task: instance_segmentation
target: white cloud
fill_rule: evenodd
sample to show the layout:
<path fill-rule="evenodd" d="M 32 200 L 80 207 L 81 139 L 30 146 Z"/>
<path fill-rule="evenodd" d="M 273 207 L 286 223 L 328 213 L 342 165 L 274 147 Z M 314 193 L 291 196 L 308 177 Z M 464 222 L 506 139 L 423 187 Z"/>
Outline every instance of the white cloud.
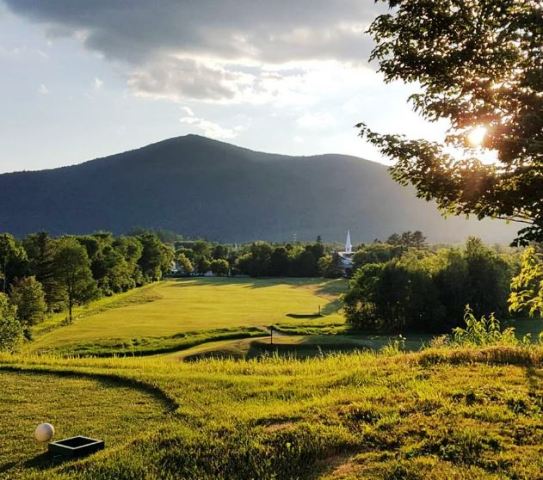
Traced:
<path fill-rule="evenodd" d="M 251 82 L 252 77 L 242 72 L 230 71 L 221 65 L 190 58 L 161 58 L 131 73 L 128 80 L 129 87 L 136 95 L 158 99 L 167 99 L 178 102 L 188 98 L 197 100 L 216 101 L 231 100 L 239 96 L 243 85 Z"/>
<path fill-rule="evenodd" d="M 49 93 L 49 91 L 46 85 L 42 83 L 38 88 L 38 93 L 42 95 L 48 95 Z"/>
<path fill-rule="evenodd" d="M 95 77 L 94 82 L 94 88 L 97 90 L 101 89 L 103 85 L 104 82 L 99 78 L 97 77 Z"/>
<path fill-rule="evenodd" d="M 195 127 L 208 137 L 218 139 L 229 140 L 235 138 L 244 128 L 241 126 L 237 126 L 233 128 L 225 128 L 214 122 L 201 118 L 195 116 L 192 114 L 188 116 L 180 118 L 181 123 Z"/>
<path fill-rule="evenodd" d="M 191 108 L 187 106 L 184 106 L 180 109 L 187 115 L 191 117 L 195 116 L 194 115 L 194 113 Z"/>

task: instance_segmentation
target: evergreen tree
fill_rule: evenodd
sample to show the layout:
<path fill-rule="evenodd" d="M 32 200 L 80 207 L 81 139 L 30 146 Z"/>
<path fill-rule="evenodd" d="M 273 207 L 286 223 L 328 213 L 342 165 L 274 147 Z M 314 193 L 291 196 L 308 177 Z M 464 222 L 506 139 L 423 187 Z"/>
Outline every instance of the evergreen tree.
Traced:
<path fill-rule="evenodd" d="M 23 241 L 23 245 L 28 255 L 29 267 L 30 273 L 35 276 L 36 280 L 40 282 L 43 288 L 48 310 L 53 311 L 59 310 L 62 306 L 64 298 L 62 287 L 56 279 L 54 260 L 56 244 L 56 240 L 52 239 L 46 232 L 40 232 L 27 236 Z"/>
<path fill-rule="evenodd" d="M 0 236 L 0 269 L 1 291 L 7 294 L 9 285 L 13 282 L 15 278 L 24 276 L 28 267 L 28 261 L 26 251 L 12 235 L 7 233 L 2 233 Z"/>
<path fill-rule="evenodd" d="M 45 299 L 45 295 L 41 284 L 34 276 L 23 278 L 12 285 L 10 297 L 12 303 L 17 309 L 17 318 L 25 330 L 25 334 L 28 336 L 30 327 L 44 320 L 47 305 Z"/>

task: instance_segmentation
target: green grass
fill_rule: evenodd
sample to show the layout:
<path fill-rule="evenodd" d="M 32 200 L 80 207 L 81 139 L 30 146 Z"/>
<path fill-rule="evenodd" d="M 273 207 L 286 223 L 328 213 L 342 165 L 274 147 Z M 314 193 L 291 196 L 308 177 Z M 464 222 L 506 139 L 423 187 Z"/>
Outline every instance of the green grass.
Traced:
<path fill-rule="evenodd" d="M 38 423 L 49 422 L 56 426 L 55 440 L 81 434 L 105 440 L 108 447 L 113 449 L 127 443 L 134 436 L 141 436 L 147 430 L 164 420 L 167 409 L 167 405 L 161 396 L 157 397 L 150 392 L 109 379 L 93 377 L 63 376 L 30 372 L 25 373 L 0 370 L 0 429 L 3 438 L 0 444 L 0 478 L 13 479 L 21 473 L 52 466 L 56 463 L 45 453 L 47 447 L 34 440 L 33 433 Z"/>
<path fill-rule="evenodd" d="M 199 279 L 164 282 L 99 302 L 79 311 L 79 318 L 72 326 L 58 327 L 59 317 L 36 332 L 36 345 L 19 355 L 0 355 L 0 478 L 76 480 L 260 479 L 264 480 L 313 479 L 527 479 L 540 478 L 543 470 L 543 346 L 504 342 L 479 348 L 439 344 L 417 351 L 430 337 L 408 336 L 404 354 L 388 346 L 393 337 L 349 334 L 338 308 L 337 296 L 345 286 L 345 281 L 290 280 L 285 284 L 270 280 Z M 58 437 L 84 433 L 107 439 L 107 450 L 78 462 L 54 463 L 32 439 L 33 427 L 44 420 L 57 425 Z M 105 355 L 123 353 L 135 356 L 101 358 L 31 355 L 31 348 L 65 354 Z M 324 317 L 291 319 L 287 314 L 312 315 L 321 306 Z M 277 327 L 273 347 L 264 327 L 272 323 Z M 137 354 L 163 353 L 141 358 Z"/>
<path fill-rule="evenodd" d="M 344 317 L 339 313 L 340 305 L 337 297 L 346 287 L 345 280 L 292 279 L 199 278 L 163 281 L 116 297 L 101 300 L 76 312 L 77 317 L 72 325 L 59 327 L 62 316 L 58 315 L 36 328 L 33 333 L 35 340 L 26 347 L 29 352 L 56 350 L 64 353 L 105 355 L 115 353 L 146 353 L 166 351 L 187 346 L 183 334 L 199 335 L 203 341 L 219 340 L 228 334 L 240 336 L 251 336 L 255 329 L 275 324 L 295 327 L 303 321 L 290 318 L 288 314 L 314 314 L 320 307 L 324 316 L 312 321 L 312 328 L 334 327 L 344 329 Z"/>
<path fill-rule="evenodd" d="M 47 471 L 47 478 L 56 479 L 233 479 L 417 479 L 458 478 L 493 479 L 510 478 L 525 479 L 538 478 L 543 470 L 543 433 L 541 429 L 543 387 L 542 348 L 497 346 L 484 348 L 428 349 L 418 353 L 383 354 L 359 353 L 300 360 L 277 357 L 246 361 L 210 360 L 172 365 L 171 358 L 63 359 L 51 357 L 0 357 L 0 363 L 21 371 L 8 373 L 9 391 L 0 390 L 1 421 L 29 424 L 12 430 L 2 426 L 6 446 L 32 441 L 27 430 L 52 409 L 67 417 L 73 432 L 81 425 L 89 425 L 88 411 L 102 428 L 96 435 L 107 435 L 106 427 L 121 432 L 128 423 L 135 423 L 138 417 L 127 392 L 115 397 L 100 399 L 77 374 L 113 375 L 115 379 L 138 380 L 159 389 L 177 405 L 174 412 L 161 422 L 141 420 L 146 432 L 126 443 L 131 434 L 119 434 L 117 446 L 77 464 L 59 465 Z M 20 469 L 39 452 L 29 449 L 16 459 L 22 478 L 32 478 L 32 468 Z M 62 383 L 34 373 L 37 369 L 74 375 L 73 384 L 62 378 Z M 61 390 L 41 409 L 38 398 L 46 385 Z M 10 416 L 14 395 L 19 395 L 24 403 Z M 71 405 L 76 402 L 84 406 L 82 414 Z M 70 392 L 69 402 L 64 400 L 62 392 Z"/>

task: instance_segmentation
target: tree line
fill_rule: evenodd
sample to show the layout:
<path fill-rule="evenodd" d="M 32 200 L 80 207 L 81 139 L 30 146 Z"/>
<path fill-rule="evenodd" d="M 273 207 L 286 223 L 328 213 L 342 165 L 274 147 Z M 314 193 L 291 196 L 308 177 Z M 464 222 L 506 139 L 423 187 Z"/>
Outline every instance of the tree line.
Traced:
<path fill-rule="evenodd" d="M 31 327 L 44 319 L 47 313 L 66 311 L 68 323 L 73 320 L 73 308 L 90 300 L 123 292 L 161 278 L 170 271 L 174 255 L 173 248 L 161 241 L 154 232 L 144 232 L 137 235 L 115 236 L 109 233 L 97 233 L 89 235 L 53 237 L 44 232 L 29 235 L 20 240 L 7 233 L 0 234 L 0 336 L 0 350 L 6 349 L 6 345 L 14 345 L 24 335 L 30 337 Z"/>
<path fill-rule="evenodd" d="M 451 247 L 431 248 L 413 246 L 406 249 L 387 243 L 364 246 L 356 252 L 354 258 L 356 270 L 344 300 L 345 310 L 348 321 L 357 328 L 375 331 L 400 332 L 411 330 L 439 333 L 463 324 L 463 311 L 468 304 L 476 316 L 495 314 L 503 318 L 509 316 L 511 287 L 514 277 L 519 271 L 520 254 L 517 250 L 511 249 L 502 250 L 484 245 L 479 239 L 470 238 L 463 247 Z"/>
<path fill-rule="evenodd" d="M 181 274 L 205 274 L 210 271 L 217 276 L 236 275 L 247 275 L 253 277 L 310 277 L 327 276 L 331 271 L 330 265 L 333 257 L 334 245 L 323 243 L 319 236 L 314 243 L 295 243 L 273 244 L 263 241 L 258 241 L 238 246 L 208 243 L 202 240 L 176 242 L 176 261 Z M 338 277 L 342 275 L 342 271 L 338 270 L 333 274 Z"/>

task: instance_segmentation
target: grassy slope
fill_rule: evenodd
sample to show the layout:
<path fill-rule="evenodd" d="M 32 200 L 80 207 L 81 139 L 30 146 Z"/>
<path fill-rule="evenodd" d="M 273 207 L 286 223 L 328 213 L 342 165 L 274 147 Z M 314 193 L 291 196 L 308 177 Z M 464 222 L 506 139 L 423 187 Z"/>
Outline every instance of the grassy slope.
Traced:
<path fill-rule="evenodd" d="M 137 379 L 157 386 L 178 405 L 176 413 L 148 436 L 143 437 L 120 449 L 111 449 L 74 466 L 67 465 L 49 473 L 48 478 L 72 478 L 97 480 L 138 478 L 155 479 L 181 478 L 216 479 L 362 478 L 403 479 L 448 478 L 538 478 L 543 470 L 543 432 L 541 428 L 543 383 L 542 352 L 541 348 L 494 347 L 481 350 L 428 350 L 418 353 L 388 356 L 368 353 L 322 357 L 304 361 L 273 357 L 258 361 L 207 360 L 195 363 L 179 363 L 175 367 L 166 359 L 92 359 L 66 360 L 43 357 L 0 357 L 0 363 L 19 368 L 83 371 Z M 26 430 L 9 430 L 10 442 L 30 441 Z M 125 401 L 119 401 L 110 408 L 125 409 Z M 84 390 L 80 397 L 92 404 Z M 0 409 L 10 408 L 1 400 Z"/>
<path fill-rule="evenodd" d="M 197 332 L 205 336 L 204 331 L 211 332 L 206 338 L 220 338 L 220 331 L 230 329 L 229 333 L 233 333 L 232 329 L 261 327 L 276 323 L 293 326 L 309 320 L 294 320 L 286 314 L 314 314 L 321 306 L 324 317 L 310 321 L 312 326 L 343 325 L 345 320 L 338 312 L 339 307 L 338 296 L 345 287 L 344 280 L 328 281 L 305 279 L 236 279 L 200 278 L 161 282 L 111 299 L 104 299 L 79 312 L 79 318 L 71 325 L 60 328 L 51 328 L 60 321 L 57 317 L 34 331 L 35 341 L 28 346 L 29 351 L 56 349 L 70 350 L 74 345 L 80 349 L 85 345 L 99 344 L 117 346 L 121 343 L 132 342 L 136 339 L 136 349 L 143 339 L 158 338 L 149 349 L 157 352 L 164 343 L 166 351 L 184 342 L 170 339 L 176 335 Z M 252 332 L 244 331 L 245 336 Z"/>

